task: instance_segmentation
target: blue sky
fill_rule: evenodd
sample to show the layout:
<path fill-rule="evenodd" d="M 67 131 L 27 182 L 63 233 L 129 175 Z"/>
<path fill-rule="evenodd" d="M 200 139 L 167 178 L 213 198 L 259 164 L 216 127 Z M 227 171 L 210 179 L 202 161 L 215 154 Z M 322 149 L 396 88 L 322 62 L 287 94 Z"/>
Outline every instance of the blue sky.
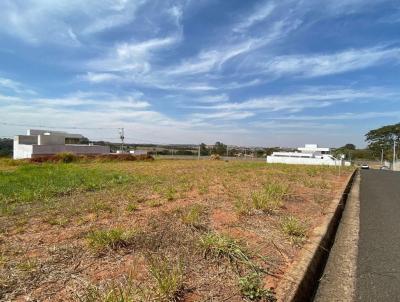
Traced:
<path fill-rule="evenodd" d="M 119 127 L 125 127 L 128 142 L 193 143 L 222 141 L 229 144 L 268 146 L 295 146 L 310 142 L 334 147 L 349 143 L 364 146 L 364 135 L 368 130 L 387 124 L 400 122 L 400 3 L 396 1 L 372 0 L 282 0 L 278 1 L 146 0 L 1 0 L 0 8 L 0 136 L 12 136 L 25 131 L 24 125 L 47 125 L 58 129 L 79 128 L 68 131 L 82 133 L 93 139 L 117 140 Z"/>

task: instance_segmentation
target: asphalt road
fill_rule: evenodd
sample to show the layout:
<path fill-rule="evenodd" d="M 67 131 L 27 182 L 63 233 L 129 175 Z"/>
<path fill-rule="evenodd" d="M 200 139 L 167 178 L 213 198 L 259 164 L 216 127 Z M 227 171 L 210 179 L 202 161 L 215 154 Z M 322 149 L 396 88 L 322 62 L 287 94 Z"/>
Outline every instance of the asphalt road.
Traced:
<path fill-rule="evenodd" d="M 356 283 L 356 301 L 400 301 L 400 172 L 373 170 L 361 170 L 360 198 L 360 212 L 359 241 L 357 262 Z"/>

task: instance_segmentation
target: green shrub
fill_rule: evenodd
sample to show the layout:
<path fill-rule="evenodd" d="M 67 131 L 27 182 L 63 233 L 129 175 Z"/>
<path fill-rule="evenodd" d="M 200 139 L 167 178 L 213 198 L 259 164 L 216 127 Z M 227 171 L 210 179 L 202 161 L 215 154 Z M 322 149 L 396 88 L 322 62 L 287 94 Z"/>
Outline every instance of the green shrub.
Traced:
<path fill-rule="evenodd" d="M 60 161 L 64 163 L 69 163 L 77 161 L 79 157 L 76 155 L 72 153 L 68 152 L 62 152 L 55 155 L 56 159 L 56 160 Z"/>
<path fill-rule="evenodd" d="M 276 301 L 274 293 L 270 290 L 264 289 L 259 275 L 258 273 L 252 273 L 252 274 L 239 278 L 239 282 L 240 290 L 242 295 L 246 300 L 255 301 L 267 301 L 271 302 Z"/>

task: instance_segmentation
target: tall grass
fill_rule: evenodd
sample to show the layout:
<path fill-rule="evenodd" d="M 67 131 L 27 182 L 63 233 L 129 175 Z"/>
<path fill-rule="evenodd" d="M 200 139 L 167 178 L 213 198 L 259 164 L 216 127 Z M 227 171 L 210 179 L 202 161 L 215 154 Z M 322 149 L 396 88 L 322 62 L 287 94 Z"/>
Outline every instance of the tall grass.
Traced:
<path fill-rule="evenodd" d="M 288 185 L 283 183 L 272 182 L 267 185 L 260 191 L 254 192 L 252 195 L 252 200 L 254 208 L 268 213 L 272 212 L 282 206 L 284 197 L 288 194 L 289 189 Z"/>

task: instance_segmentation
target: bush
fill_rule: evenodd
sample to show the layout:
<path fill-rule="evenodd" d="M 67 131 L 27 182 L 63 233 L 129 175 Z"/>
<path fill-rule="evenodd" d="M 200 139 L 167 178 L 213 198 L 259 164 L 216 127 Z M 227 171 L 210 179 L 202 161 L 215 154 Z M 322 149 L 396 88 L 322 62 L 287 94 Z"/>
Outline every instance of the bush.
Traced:
<path fill-rule="evenodd" d="M 259 274 L 253 272 L 252 274 L 239 278 L 239 284 L 241 293 L 244 298 L 248 300 L 255 301 L 277 301 L 273 292 L 262 287 L 262 283 Z"/>
<path fill-rule="evenodd" d="M 63 152 L 55 155 L 56 162 L 57 161 L 65 163 L 69 163 L 74 162 L 78 160 L 78 156 L 72 153 L 68 152 Z"/>

